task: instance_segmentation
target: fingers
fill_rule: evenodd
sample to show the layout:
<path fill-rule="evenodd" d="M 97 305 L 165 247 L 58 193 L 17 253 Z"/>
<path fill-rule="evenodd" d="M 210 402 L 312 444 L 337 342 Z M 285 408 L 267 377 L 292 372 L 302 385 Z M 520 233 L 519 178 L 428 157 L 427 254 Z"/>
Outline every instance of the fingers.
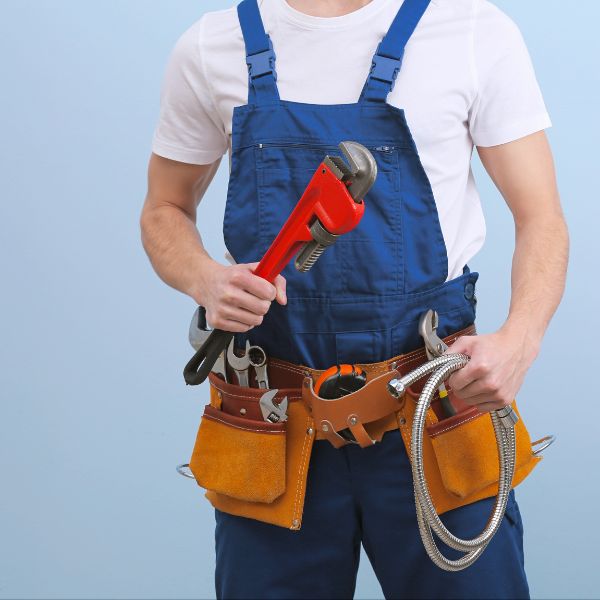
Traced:
<path fill-rule="evenodd" d="M 448 381 L 448 383 L 455 392 L 462 398 L 461 391 L 476 380 L 478 375 L 475 368 L 473 368 L 473 361 L 470 361 L 464 368 L 452 374 Z M 473 347 L 476 339 L 475 336 L 462 336 L 451 345 L 446 353 L 463 354 L 471 356 L 473 351 Z"/>
<path fill-rule="evenodd" d="M 259 277 L 253 274 L 252 270 L 257 265 L 244 265 L 238 269 L 232 266 L 232 272 L 230 280 L 230 284 L 251 294 L 262 300 L 274 301 L 276 297 L 276 289 L 274 285 Z"/>
<path fill-rule="evenodd" d="M 207 318 L 214 328 L 237 333 L 245 333 L 262 324 L 264 317 L 263 315 L 258 315 L 249 311 L 233 306 L 223 305 L 218 308 L 218 311 L 214 314 L 207 313 Z"/>
<path fill-rule="evenodd" d="M 278 303 L 282 305 L 287 305 L 287 295 L 286 291 L 287 287 L 287 282 L 285 278 L 280 275 L 276 279 L 275 283 L 277 294 L 276 298 Z"/>
<path fill-rule="evenodd" d="M 448 383 L 454 395 L 466 404 L 477 407 L 481 412 L 489 412 L 512 404 L 517 390 L 514 384 L 513 370 L 509 368 L 511 361 L 506 359 L 498 342 L 490 336 L 466 336 L 458 339 L 449 349 L 449 353 L 461 353 L 470 356 L 470 362 L 462 369 L 456 372 L 448 379 Z"/>

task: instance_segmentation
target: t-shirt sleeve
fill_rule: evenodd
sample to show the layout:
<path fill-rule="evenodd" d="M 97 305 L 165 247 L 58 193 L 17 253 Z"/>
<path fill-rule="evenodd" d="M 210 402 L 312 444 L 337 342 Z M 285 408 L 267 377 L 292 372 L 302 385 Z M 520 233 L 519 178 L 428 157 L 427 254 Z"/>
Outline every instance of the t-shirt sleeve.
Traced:
<path fill-rule="evenodd" d="M 228 140 L 224 124 L 217 111 L 205 75 L 202 43 L 204 19 L 201 19 L 185 33 L 179 39 L 170 57 L 162 85 L 160 114 L 153 138 L 152 151 L 159 156 L 186 163 L 203 165 L 211 164 L 224 155 L 228 148 Z"/>
<path fill-rule="evenodd" d="M 475 0 L 477 6 L 474 19 L 473 62 L 476 87 L 476 95 L 470 111 L 469 120 L 470 133 L 475 145 L 485 147 L 507 143 L 552 126 L 536 76 L 530 55 L 520 30 L 510 18 L 487 0 Z"/>

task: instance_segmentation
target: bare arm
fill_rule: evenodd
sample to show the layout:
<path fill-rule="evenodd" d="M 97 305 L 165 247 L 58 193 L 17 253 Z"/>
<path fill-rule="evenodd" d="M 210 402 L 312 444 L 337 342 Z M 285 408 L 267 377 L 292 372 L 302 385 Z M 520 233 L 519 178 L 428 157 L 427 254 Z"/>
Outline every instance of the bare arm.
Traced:
<path fill-rule="evenodd" d="M 541 132 L 505 145 L 478 149 L 483 164 L 503 196 L 514 217 L 516 239 L 512 270 L 512 289 L 509 313 L 503 326 L 496 334 L 460 339 L 452 347 L 452 352 L 464 352 L 473 358 L 466 368 L 452 376 L 450 383 L 458 395 L 469 404 L 477 404 L 481 410 L 491 410 L 511 403 L 521 386 L 527 371 L 537 356 L 546 329 L 560 302 L 564 291 L 569 251 L 568 233 L 561 206 L 552 155 L 545 133 Z"/>
<path fill-rule="evenodd" d="M 214 327 L 234 332 L 244 332 L 260 324 L 275 297 L 280 303 L 285 304 L 285 279 L 279 278 L 275 286 L 252 274 L 253 265 L 224 266 L 211 258 L 205 249 L 196 226 L 197 209 L 220 164 L 220 160 L 211 165 L 193 165 L 169 160 L 153 154 L 150 160 L 148 175 L 148 192 L 141 217 L 141 228 L 143 245 L 157 273 L 167 284 L 188 295 L 207 309 L 207 318 Z"/>

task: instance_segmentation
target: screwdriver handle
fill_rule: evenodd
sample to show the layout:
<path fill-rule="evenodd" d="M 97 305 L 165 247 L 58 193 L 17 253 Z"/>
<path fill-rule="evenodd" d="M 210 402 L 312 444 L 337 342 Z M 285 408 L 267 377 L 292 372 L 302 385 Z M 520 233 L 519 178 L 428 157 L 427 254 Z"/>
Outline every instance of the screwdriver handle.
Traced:
<path fill-rule="evenodd" d="M 234 336 L 234 333 L 216 329 L 211 332 L 211 334 L 186 366 L 184 370 L 184 378 L 187 385 L 194 386 L 200 385 L 205 381 L 212 370 L 221 352 L 227 349 Z"/>

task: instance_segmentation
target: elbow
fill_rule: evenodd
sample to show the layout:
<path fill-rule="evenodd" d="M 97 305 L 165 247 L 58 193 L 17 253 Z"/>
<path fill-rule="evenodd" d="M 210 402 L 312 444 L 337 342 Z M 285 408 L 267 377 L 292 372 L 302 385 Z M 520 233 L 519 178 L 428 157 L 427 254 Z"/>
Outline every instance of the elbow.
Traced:
<path fill-rule="evenodd" d="M 151 233 L 154 229 L 153 225 L 156 220 L 156 216 L 152 213 L 155 212 L 148 206 L 148 202 L 146 202 L 141 212 L 139 220 L 139 229 L 140 241 L 147 254 L 149 254 L 150 246 Z"/>

